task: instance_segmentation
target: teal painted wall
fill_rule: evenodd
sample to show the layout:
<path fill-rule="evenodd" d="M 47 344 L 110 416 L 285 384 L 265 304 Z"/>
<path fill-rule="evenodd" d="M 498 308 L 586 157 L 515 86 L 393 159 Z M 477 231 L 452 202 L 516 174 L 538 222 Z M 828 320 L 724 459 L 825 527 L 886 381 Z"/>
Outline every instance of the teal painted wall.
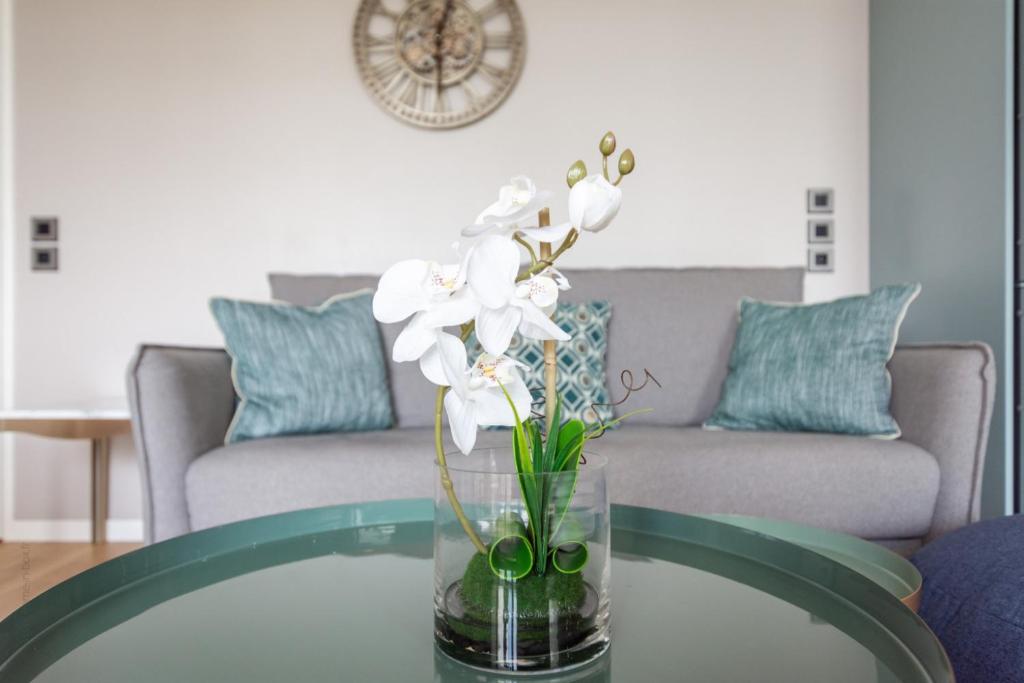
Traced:
<path fill-rule="evenodd" d="M 901 342 L 980 339 L 992 345 L 1000 366 L 998 395 L 984 477 L 982 510 L 985 517 L 1004 514 L 1007 497 L 1007 396 L 1011 299 L 1012 141 L 1010 122 L 1012 99 L 1012 13 L 1009 0 L 871 0 L 870 7 L 870 254 L 872 286 L 899 281 L 920 281 L 924 286 L 920 297 L 912 306 L 902 329 Z"/>

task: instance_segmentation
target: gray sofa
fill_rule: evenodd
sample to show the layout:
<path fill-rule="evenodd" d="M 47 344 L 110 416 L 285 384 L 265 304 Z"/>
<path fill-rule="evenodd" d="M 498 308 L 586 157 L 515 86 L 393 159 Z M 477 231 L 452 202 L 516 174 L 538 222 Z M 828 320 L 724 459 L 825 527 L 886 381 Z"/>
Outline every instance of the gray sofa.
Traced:
<path fill-rule="evenodd" d="M 718 400 L 735 331 L 737 302 L 742 295 L 785 302 L 802 300 L 803 269 L 566 270 L 573 287 L 563 298 L 571 301 L 610 300 L 612 308 L 608 347 L 608 384 L 614 398 L 621 396 L 619 374 L 626 368 L 638 375 L 647 367 L 663 385 L 636 394 L 622 410 L 651 406 L 655 411 L 634 418 L 594 446 L 608 457 L 611 501 L 689 513 L 737 513 L 785 519 L 854 534 L 909 553 L 926 541 L 978 519 L 981 474 L 993 401 L 995 375 L 991 350 L 981 343 L 901 346 L 889 366 L 893 379 L 892 411 L 904 434 L 894 441 L 824 434 L 703 431 L 700 426 Z M 305 507 L 370 500 L 432 496 L 435 476 L 431 436 L 434 389 L 420 374 L 416 364 L 388 364 L 397 426 L 387 431 L 286 437 L 223 445 L 235 402 L 228 357 L 222 349 L 143 345 L 129 367 L 128 382 L 135 437 L 141 465 L 146 538 L 150 542 L 241 519 Z M 375 286 L 374 276 L 302 276 L 270 275 L 272 298 L 312 306 L 339 292 Z M 383 326 L 383 342 L 388 350 L 402 325 Z M 507 432 L 481 432 L 481 442 L 505 443 Z"/>

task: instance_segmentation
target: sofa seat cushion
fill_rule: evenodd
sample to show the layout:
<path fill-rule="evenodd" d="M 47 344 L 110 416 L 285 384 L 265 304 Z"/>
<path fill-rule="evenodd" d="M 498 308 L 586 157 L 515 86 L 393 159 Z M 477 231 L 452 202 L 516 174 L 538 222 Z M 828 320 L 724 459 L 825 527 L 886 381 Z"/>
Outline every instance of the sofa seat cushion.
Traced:
<path fill-rule="evenodd" d="M 628 425 L 594 442 L 589 450 L 609 457 L 609 482 L 611 502 L 657 508 L 684 513 L 734 513 L 783 519 L 875 539 L 920 537 L 929 531 L 939 483 L 939 469 L 933 456 L 908 442 L 815 434 L 743 432 L 710 432 L 695 428 Z M 186 492 L 192 530 L 248 518 L 307 507 L 375 500 L 434 496 L 434 472 L 431 429 L 400 429 L 387 431 L 276 438 L 232 444 L 200 456 L 191 465 L 186 477 Z M 506 445 L 509 432 L 480 432 L 479 445 Z"/>
<path fill-rule="evenodd" d="M 934 456 L 907 441 L 824 434 L 764 432 L 716 432 L 693 428 L 625 427 L 593 443 L 590 450 L 610 457 L 609 481 L 612 501 L 692 514 L 725 513 L 750 515 L 786 520 L 850 534 L 869 539 L 903 539 L 923 536 L 930 528 L 939 486 L 940 471 Z"/>

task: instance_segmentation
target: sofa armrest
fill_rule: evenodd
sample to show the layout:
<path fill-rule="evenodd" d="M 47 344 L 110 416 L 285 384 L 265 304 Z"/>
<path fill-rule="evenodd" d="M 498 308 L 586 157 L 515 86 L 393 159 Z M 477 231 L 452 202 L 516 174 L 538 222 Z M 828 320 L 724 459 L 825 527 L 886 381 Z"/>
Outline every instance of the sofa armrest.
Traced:
<path fill-rule="evenodd" d="M 230 359 L 223 349 L 142 345 L 138 349 L 127 371 L 127 383 L 132 422 L 142 481 L 144 527 L 146 543 L 151 543 L 189 532 L 190 526 L 185 490 L 185 475 L 189 465 L 195 458 L 223 444 L 234 410 L 235 400 Z"/>
<path fill-rule="evenodd" d="M 979 519 L 981 483 L 991 418 L 993 413 L 996 379 L 994 356 L 991 348 L 982 343 L 930 344 L 899 346 L 889 365 L 892 378 L 891 412 L 902 430 L 902 438 L 925 449 L 937 459 L 940 469 L 940 485 L 931 529 L 926 540 L 931 540 Z"/>

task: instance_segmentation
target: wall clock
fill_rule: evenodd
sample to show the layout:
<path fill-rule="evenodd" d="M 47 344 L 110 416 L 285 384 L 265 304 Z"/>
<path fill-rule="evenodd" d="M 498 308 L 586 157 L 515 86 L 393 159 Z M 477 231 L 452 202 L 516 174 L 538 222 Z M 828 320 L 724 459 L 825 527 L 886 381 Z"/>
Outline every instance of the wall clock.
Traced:
<path fill-rule="evenodd" d="M 402 120 L 421 127 L 440 129 L 462 126 L 483 118 L 497 107 L 511 91 L 522 69 L 525 50 L 525 42 L 522 18 L 514 0 L 362 0 L 355 20 L 354 43 L 356 61 L 361 77 L 374 98 L 388 111 Z"/>

